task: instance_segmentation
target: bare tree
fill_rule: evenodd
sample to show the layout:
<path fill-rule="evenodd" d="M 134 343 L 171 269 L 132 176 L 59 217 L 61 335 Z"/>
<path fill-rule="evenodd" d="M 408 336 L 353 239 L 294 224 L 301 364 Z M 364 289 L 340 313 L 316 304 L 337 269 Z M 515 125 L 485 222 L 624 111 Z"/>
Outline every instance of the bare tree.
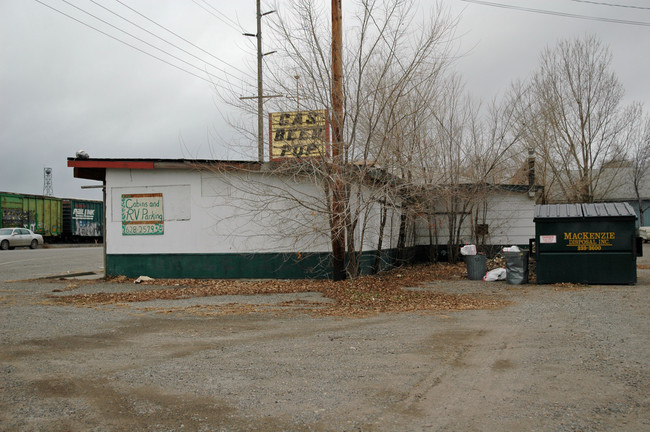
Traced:
<path fill-rule="evenodd" d="M 461 243 L 464 222 L 471 216 L 473 191 L 471 189 L 474 182 L 471 178 L 470 165 L 470 151 L 472 138 L 471 127 L 475 122 L 476 108 L 469 97 L 465 94 L 463 85 L 459 77 L 455 76 L 450 79 L 434 105 L 431 107 L 433 120 L 432 127 L 430 131 L 430 139 L 433 144 L 431 157 L 435 164 L 431 172 L 435 177 L 432 183 L 437 185 L 439 213 L 446 219 L 445 224 L 447 228 L 447 247 L 450 261 L 455 262 L 458 257 L 457 245 Z"/>
<path fill-rule="evenodd" d="M 507 180 L 514 147 L 521 138 L 514 106 L 508 100 L 498 103 L 495 99 L 488 108 L 483 108 L 466 94 L 461 79 L 457 76 L 451 76 L 430 102 L 429 109 L 431 119 L 427 132 L 428 145 L 423 148 L 420 174 L 435 192 L 428 195 L 435 199 L 427 205 L 439 217 L 437 228 L 444 228 L 449 261 L 458 260 L 458 246 L 465 241 L 484 244 L 488 234 L 480 230 L 480 226 L 485 226 L 489 207 L 489 196 L 494 193 L 493 185 Z"/>
<path fill-rule="evenodd" d="M 491 209 L 491 202 L 495 197 L 495 193 L 501 185 L 509 183 L 519 167 L 528 165 L 528 153 L 523 146 L 523 131 L 519 122 L 517 106 L 522 95 L 518 93 L 505 98 L 500 101 L 493 100 L 483 116 L 475 116 L 476 121 L 472 125 L 472 137 L 468 164 L 469 176 L 472 180 L 472 235 L 473 243 L 485 247 L 489 237 L 487 229 L 487 219 Z"/>
<path fill-rule="evenodd" d="M 629 143 L 628 154 L 628 159 L 631 167 L 630 180 L 639 212 L 639 222 L 640 226 L 646 226 L 645 213 L 650 206 L 647 202 L 649 189 L 647 185 L 649 180 L 650 160 L 650 115 L 644 113 L 643 107 L 639 104 L 635 104 L 629 111 L 628 114 L 631 119 L 631 124 L 625 139 Z"/>
<path fill-rule="evenodd" d="M 638 150 L 634 152 L 633 167 L 634 171 L 633 178 L 634 189 L 638 203 L 640 215 L 640 224 L 645 226 L 646 222 L 644 214 L 650 208 L 650 204 L 642 200 L 649 198 L 646 196 L 641 196 L 641 186 L 648 183 L 648 172 L 650 169 L 650 119 L 646 119 L 642 139 L 638 140 L 637 142 L 639 146 Z"/>
<path fill-rule="evenodd" d="M 337 181 L 344 181 L 343 211 L 348 275 L 353 277 L 359 274 L 363 251 L 369 248 L 396 247 L 385 242 L 390 236 L 396 217 L 403 222 L 409 210 L 409 197 L 402 186 L 414 172 L 403 163 L 413 159 L 414 122 L 422 121 L 425 101 L 440 80 L 450 59 L 455 21 L 446 17 L 439 4 L 431 18 L 419 21 L 420 15 L 413 0 L 359 0 L 354 17 L 344 19 L 344 102 L 342 171 L 336 171 L 330 154 L 324 147 L 318 158 L 296 158 L 279 163 L 270 163 L 261 172 L 263 176 L 279 176 L 290 180 L 269 194 L 276 200 L 289 201 L 313 217 L 313 228 L 324 234 L 323 220 L 329 221 L 329 236 L 341 235 L 334 220 L 332 194 Z M 327 11 L 315 0 L 298 0 L 283 7 L 276 7 L 278 14 L 273 16 L 270 45 L 278 52 L 266 58 L 266 86 L 270 92 L 296 96 L 289 99 L 274 99 L 266 102 L 268 110 L 277 112 L 303 110 L 329 109 L 332 81 L 330 54 L 331 29 Z M 299 180 L 320 187 L 318 203 L 294 193 L 288 183 Z M 404 233 L 399 239 L 406 239 L 408 229 L 401 223 Z M 242 103 L 233 97 L 229 100 L 238 106 Z M 271 206 L 266 206 L 258 212 L 270 211 Z"/>
<path fill-rule="evenodd" d="M 602 164 L 608 160 L 626 144 L 620 140 L 629 120 L 622 114 L 621 106 L 623 87 L 611 69 L 611 54 L 594 35 L 578 39 L 561 41 L 555 48 L 548 48 L 541 55 L 539 68 L 530 82 L 529 95 L 521 109 L 521 124 L 525 126 L 528 141 L 533 144 L 538 156 L 542 160 L 546 178 L 552 178 L 557 192 L 555 200 L 573 202 L 592 202 L 599 197 L 595 196 L 596 188 L 603 193 L 608 193 L 600 184 Z"/>

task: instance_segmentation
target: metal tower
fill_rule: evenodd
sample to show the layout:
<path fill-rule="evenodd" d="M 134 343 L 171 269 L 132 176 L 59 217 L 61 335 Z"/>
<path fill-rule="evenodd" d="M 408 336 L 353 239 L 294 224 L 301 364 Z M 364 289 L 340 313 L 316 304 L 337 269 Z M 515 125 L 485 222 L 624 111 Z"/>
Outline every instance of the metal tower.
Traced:
<path fill-rule="evenodd" d="M 44 178 L 43 191 L 43 195 L 48 196 L 53 196 L 52 172 L 52 168 L 46 167 L 44 169 Z"/>

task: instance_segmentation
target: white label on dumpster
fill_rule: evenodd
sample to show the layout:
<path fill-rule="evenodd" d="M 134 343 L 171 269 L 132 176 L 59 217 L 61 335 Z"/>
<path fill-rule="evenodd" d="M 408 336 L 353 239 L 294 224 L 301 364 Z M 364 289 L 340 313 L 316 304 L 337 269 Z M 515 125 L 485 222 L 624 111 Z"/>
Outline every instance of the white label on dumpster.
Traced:
<path fill-rule="evenodd" d="M 540 238 L 540 243 L 543 244 L 553 244 L 557 243 L 557 239 L 556 235 L 541 235 Z"/>

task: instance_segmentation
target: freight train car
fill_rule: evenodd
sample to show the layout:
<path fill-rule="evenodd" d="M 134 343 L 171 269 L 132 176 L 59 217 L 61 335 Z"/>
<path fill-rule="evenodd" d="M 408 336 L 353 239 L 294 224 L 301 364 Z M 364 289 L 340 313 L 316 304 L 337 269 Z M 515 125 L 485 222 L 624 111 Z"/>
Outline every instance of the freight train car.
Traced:
<path fill-rule="evenodd" d="M 0 192 L 0 228 L 5 227 L 20 227 L 27 228 L 36 233 L 40 234 L 49 241 L 59 238 L 61 234 L 62 222 L 62 199 L 54 197 Z"/>
<path fill-rule="evenodd" d="M 47 196 L 0 192 L 0 228 L 7 227 L 20 227 L 30 229 L 36 233 L 41 234 L 47 243 L 64 242 L 101 242 L 103 238 L 103 203 L 100 201 L 56 198 Z"/>
<path fill-rule="evenodd" d="M 80 242 L 101 241 L 103 234 L 103 203 L 100 201 L 95 201 L 71 199 L 62 199 L 62 206 L 63 225 L 61 237 L 63 242 Z"/>

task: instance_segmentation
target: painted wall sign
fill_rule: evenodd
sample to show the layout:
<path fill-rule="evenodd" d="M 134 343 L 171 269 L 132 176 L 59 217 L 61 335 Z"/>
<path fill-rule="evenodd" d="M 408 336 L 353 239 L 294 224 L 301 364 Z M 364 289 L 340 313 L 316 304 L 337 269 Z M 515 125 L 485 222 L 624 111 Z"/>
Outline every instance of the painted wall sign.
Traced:
<path fill-rule="evenodd" d="M 122 227 L 122 235 L 164 235 L 163 193 L 150 193 L 148 194 L 121 194 L 121 201 Z"/>
<path fill-rule="evenodd" d="M 567 247 L 576 247 L 578 251 L 598 251 L 605 247 L 611 247 L 612 245 L 611 241 L 615 239 L 615 232 L 564 232 L 564 239 L 567 243 Z"/>
<path fill-rule="evenodd" d="M 270 145 L 270 160 L 280 160 L 290 158 L 323 157 L 329 150 L 329 124 L 327 110 L 269 113 Z"/>

